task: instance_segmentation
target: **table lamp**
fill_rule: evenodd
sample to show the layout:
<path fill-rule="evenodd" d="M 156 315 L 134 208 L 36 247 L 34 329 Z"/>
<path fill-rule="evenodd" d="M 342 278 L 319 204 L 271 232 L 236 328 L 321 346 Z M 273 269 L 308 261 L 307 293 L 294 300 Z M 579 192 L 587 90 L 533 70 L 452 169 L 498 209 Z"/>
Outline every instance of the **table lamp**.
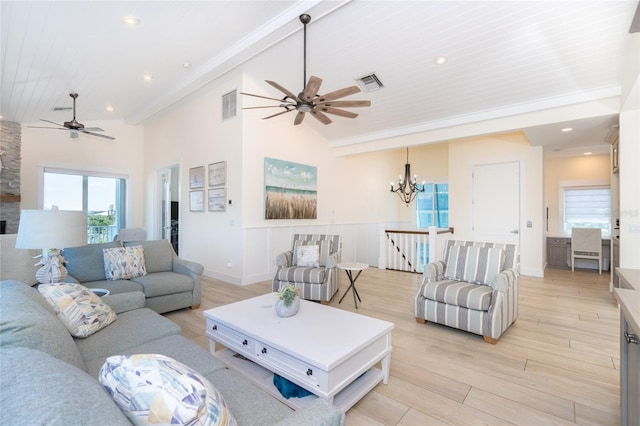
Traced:
<path fill-rule="evenodd" d="M 41 283 L 59 283 L 67 276 L 67 271 L 63 264 L 65 259 L 60 255 L 60 249 L 67 247 L 73 247 L 87 244 L 87 216 L 85 211 L 41 210 L 22 210 L 19 225 L 16 241 L 16 248 L 25 249 L 43 249 L 42 259 L 36 265 L 43 265 L 36 273 L 36 279 Z"/>

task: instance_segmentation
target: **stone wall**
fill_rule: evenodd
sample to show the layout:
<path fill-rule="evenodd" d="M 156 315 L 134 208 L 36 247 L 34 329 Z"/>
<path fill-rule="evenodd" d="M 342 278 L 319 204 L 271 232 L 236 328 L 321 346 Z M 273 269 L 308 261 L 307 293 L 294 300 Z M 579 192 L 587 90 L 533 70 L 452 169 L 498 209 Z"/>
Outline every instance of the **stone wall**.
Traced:
<path fill-rule="evenodd" d="M 21 127 L 19 123 L 4 121 L 0 121 L 0 159 L 2 163 L 2 167 L 0 170 L 0 221 L 6 221 L 6 234 L 12 234 L 17 233 L 20 214 L 20 197 L 21 191 L 20 184 L 21 162 Z"/>

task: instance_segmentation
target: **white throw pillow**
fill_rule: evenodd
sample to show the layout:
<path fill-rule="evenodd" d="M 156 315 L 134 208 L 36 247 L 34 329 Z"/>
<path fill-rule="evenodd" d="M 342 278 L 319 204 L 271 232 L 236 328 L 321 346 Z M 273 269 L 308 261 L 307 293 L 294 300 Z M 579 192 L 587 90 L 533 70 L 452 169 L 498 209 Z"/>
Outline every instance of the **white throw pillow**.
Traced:
<path fill-rule="evenodd" d="M 296 265 L 302 267 L 319 267 L 319 245 L 307 245 L 297 247 L 296 254 Z"/>
<path fill-rule="evenodd" d="M 97 296 L 97 295 L 87 288 L 79 284 L 71 283 L 62 283 L 58 284 L 43 284 L 38 287 L 39 291 L 45 299 L 53 308 L 57 316 L 73 336 L 82 338 L 87 337 L 110 324 L 117 319 L 116 313 Z"/>
<path fill-rule="evenodd" d="M 107 358 L 99 373 L 99 381 L 115 402 L 134 424 L 227 425 L 236 425 L 236 421 L 230 412 L 221 394 L 208 380 L 187 366 L 171 358 L 156 354 L 138 354 L 134 355 L 118 355 Z"/>

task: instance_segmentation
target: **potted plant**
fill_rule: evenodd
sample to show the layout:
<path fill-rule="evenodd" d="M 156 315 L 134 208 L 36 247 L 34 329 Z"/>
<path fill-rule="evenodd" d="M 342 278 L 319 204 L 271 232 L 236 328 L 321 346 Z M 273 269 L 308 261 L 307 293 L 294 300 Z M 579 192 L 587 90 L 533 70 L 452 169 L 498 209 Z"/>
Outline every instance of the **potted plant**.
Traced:
<path fill-rule="evenodd" d="M 299 291 L 291 284 L 284 287 L 277 293 L 278 299 L 275 305 L 275 309 L 278 316 L 283 317 L 287 317 L 295 315 L 298 311 L 299 307 Z"/>

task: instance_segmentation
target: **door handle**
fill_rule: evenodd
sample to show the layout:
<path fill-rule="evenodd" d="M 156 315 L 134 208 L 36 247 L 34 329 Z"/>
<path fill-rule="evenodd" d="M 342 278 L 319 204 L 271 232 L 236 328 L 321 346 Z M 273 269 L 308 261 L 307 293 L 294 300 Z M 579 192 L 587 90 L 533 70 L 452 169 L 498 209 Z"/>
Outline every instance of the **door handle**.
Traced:
<path fill-rule="evenodd" d="M 511 231 L 508 232 L 514 234 L 519 234 L 519 230 L 513 230 Z"/>
<path fill-rule="evenodd" d="M 628 344 L 640 344 L 640 340 L 637 335 L 631 334 L 627 332 L 624 333 L 625 340 L 626 340 Z"/>

